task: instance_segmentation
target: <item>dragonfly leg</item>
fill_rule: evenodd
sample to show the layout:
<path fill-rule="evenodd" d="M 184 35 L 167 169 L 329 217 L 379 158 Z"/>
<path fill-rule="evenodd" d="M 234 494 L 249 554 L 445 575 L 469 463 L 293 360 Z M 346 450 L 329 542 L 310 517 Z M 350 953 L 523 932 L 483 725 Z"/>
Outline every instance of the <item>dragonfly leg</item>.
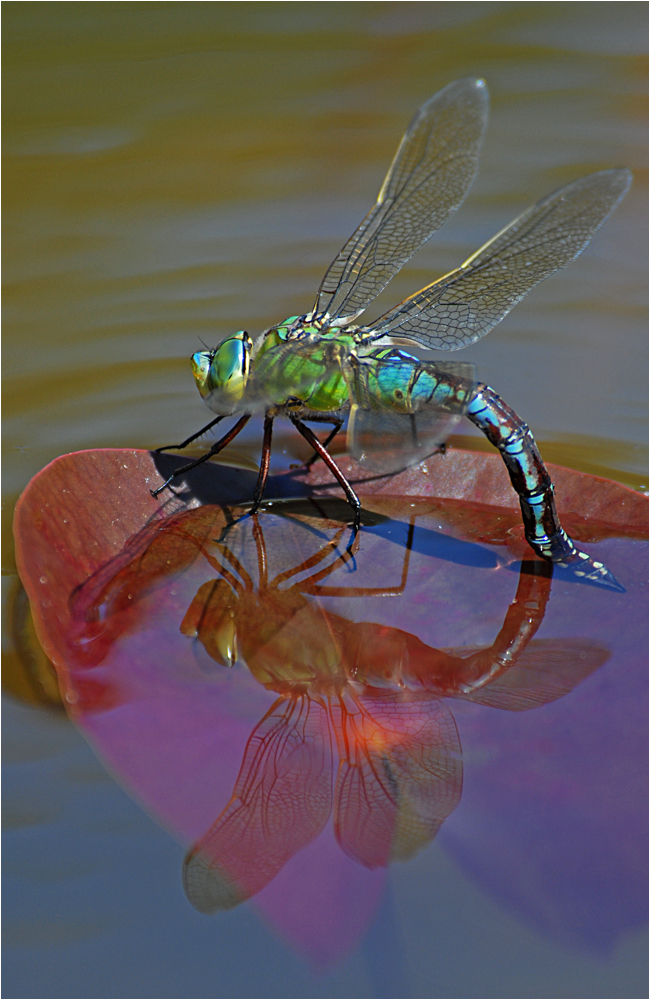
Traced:
<path fill-rule="evenodd" d="M 487 385 L 479 383 L 466 412 L 467 416 L 486 436 L 499 451 L 507 468 L 513 486 L 519 497 L 526 539 L 536 553 L 557 565 L 571 570 L 576 576 L 619 591 L 624 590 L 605 566 L 579 550 L 561 526 L 554 499 L 554 486 L 529 428 L 509 406 Z"/>
<path fill-rule="evenodd" d="M 353 531 L 348 548 L 352 545 L 360 527 L 361 503 L 351 486 L 332 458 L 311 429 L 306 426 L 298 417 L 290 416 L 292 423 L 307 441 L 318 455 L 325 463 L 337 480 L 345 492 L 347 500 L 354 510 Z"/>
<path fill-rule="evenodd" d="M 250 414 L 246 414 L 237 421 L 237 422 L 221 439 L 214 444 L 206 454 L 176 470 L 162 485 L 155 490 L 150 490 L 151 494 L 154 498 L 174 480 L 197 467 L 222 450 L 232 441 L 243 428 L 250 418 Z"/>
<path fill-rule="evenodd" d="M 327 449 L 329 445 L 344 424 L 344 418 L 309 417 L 309 421 L 317 421 L 327 423 L 333 423 L 334 427 L 322 443 L 322 448 Z M 304 464 L 305 469 L 309 469 L 320 456 L 315 450 L 312 455 Z"/>
<path fill-rule="evenodd" d="M 254 493 L 253 503 L 249 513 L 254 514 L 257 510 L 261 502 L 268 476 L 270 461 L 272 438 L 272 432 L 274 417 L 267 413 L 265 417 L 262 450 L 259 473 L 257 482 Z"/>
<path fill-rule="evenodd" d="M 168 450 L 181 450 L 200 437 L 224 418 L 224 415 L 220 415 L 211 421 L 197 432 L 186 439 L 181 443 L 176 445 L 162 446 L 154 450 L 156 454 L 164 452 Z"/>

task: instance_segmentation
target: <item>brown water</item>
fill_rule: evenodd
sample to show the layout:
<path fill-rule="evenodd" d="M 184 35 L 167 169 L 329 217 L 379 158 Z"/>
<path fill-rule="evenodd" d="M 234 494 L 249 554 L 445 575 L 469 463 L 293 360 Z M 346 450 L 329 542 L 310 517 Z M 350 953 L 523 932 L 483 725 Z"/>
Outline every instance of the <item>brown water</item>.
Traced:
<path fill-rule="evenodd" d="M 402 132 L 415 108 L 448 81 L 471 74 L 487 79 L 493 107 L 480 175 L 462 210 L 388 287 L 373 316 L 458 263 L 526 206 L 555 187 L 597 169 L 626 165 L 635 172 L 634 188 L 582 258 L 536 290 L 484 340 L 462 354 L 529 423 L 549 459 L 646 487 L 646 437 L 646 6 L 638 3 L 4 3 L 5 520 L 29 478 L 61 452 L 105 446 L 153 447 L 188 435 L 207 419 L 186 360 L 202 340 L 211 345 L 235 329 L 254 331 L 309 308 L 325 267 L 370 206 Z M 372 953 L 361 951 L 319 983 L 245 910 L 209 926 L 185 909 L 176 875 L 179 849 L 111 782 L 67 720 L 10 702 L 8 710 L 9 755 L 19 788 L 8 795 L 12 876 L 6 896 L 14 994 L 22 996 L 456 996 L 479 995 L 476 961 L 487 969 L 497 996 L 636 996 L 635 941 L 626 941 L 605 964 L 552 946 L 496 909 L 443 856 L 431 855 L 449 918 L 458 931 L 458 951 L 441 961 L 405 922 L 400 962 L 404 981 L 384 988 Z M 466 914 L 503 931 L 479 946 L 480 961 L 462 954 Z M 395 888 L 404 912 L 414 887 L 404 873 Z M 138 911 L 133 909 L 132 878 L 140 879 Z M 9 545 L 5 547 L 5 574 L 13 574 Z M 41 859 L 35 875 L 28 862 L 35 852 Z"/>

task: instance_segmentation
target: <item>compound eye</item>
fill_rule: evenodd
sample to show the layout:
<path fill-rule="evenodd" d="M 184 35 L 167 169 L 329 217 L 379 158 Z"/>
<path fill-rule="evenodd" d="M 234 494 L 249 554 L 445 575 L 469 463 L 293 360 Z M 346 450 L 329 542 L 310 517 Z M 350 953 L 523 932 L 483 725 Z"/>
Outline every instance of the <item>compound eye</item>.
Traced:
<path fill-rule="evenodd" d="M 191 359 L 192 368 L 195 379 L 202 395 L 207 389 L 211 367 L 215 351 L 202 351 L 194 354 Z"/>
<path fill-rule="evenodd" d="M 231 389 L 248 375 L 249 352 L 248 345 L 249 336 L 242 331 L 241 335 L 237 335 L 222 342 L 213 354 L 210 370 L 210 380 L 213 388 L 224 388 Z"/>
<path fill-rule="evenodd" d="M 225 340 L 213 351 L 199 352 L 192 357 L 193 372 L 201 396 L 215 412 L 226 414 L 235 412 L 244 395 L 249 374 L 252 343 L 248 334 L 244 330 Z"/>

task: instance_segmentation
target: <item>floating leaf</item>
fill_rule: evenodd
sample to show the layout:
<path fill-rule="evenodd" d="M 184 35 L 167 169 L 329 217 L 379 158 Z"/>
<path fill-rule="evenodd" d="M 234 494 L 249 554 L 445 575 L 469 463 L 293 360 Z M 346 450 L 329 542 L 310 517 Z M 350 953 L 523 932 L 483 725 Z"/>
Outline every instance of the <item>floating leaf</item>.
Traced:
<path fill-rule="evenodd" d="M 599 796 L 599 768 L 584 769 L 579 741 L 554 733 L 555 770 L 523 802 L 521 823 L 536 814 L 525 852 L 494 861 L 497 844 L 488 838 L 492 867 L 483 863 L 481 829 L 508 815 L 521 798 L 516 774 L 541 767 L 536 719 L 555 718 L 555 704 L 577 706 L 596 676 L 614 677 L 598 710 L 623 728 L 627 699 L 621 649 L 638 656 L 638 608 L 644 575 L 641 552 L 647 517 L 646 498 L 606 480 L 553 468 L 561 517 L 574 538 L 592 545 L 626 587 L 626 594 L 607 592 L 552 573 L 547 562 L 535 560 L 523 538 L 518 505 L 499 457 L 453 450 L 404 473 L 379 479 L 340 459 L 363 499 L 363 527 L 352 554 L 347 553 L 349 509 L 318 470 L 295 470 L 270 479 L 266 509 L 253 519 L 243 516 L 257 477 L 244 470 L 212 465 L 198 469 L 161 505 L 149 495 L 180 459 L 111 450 L 63 456 L 34 478 L 17 505 L 15 527 L 20 573 L 29 596 L 39 639 L 56 668 L 69 712 L 121 782 L 191 848 L 184 879 L 189 898 L 202 910 L 229 907 L 252 896 L 271 922 L 313 954 L 333 958 L 358 940 L 380 895 L 382 866 L 420 851 L 438 833 L 489 889 L 551 935 L 562 934 L 575 915 L 569 892 L 571 866 L 602 865 L 624 814 L 626 844 L 640 827 L 612 789 L 607 813 L 581 826 L 581 853 L 561 847 L 562 878 L 545 894 L 527 892 L 529 870 L 542 877 L 547 815 L 553 827 L 560 776 L 579 774 L 578 826 Z M 634 886 L 621 855 L 618 899 L 604 941 L 633 924 Z M 485 747 L 498 760 L 503 720 L 521 719 L 516 758 L 502 771 L 477 764 Z M 633 769 L 612 747 L 622 797 Z M 462 745 L 466 756 L 465 790 L 460 807 Z M 570 730 L 577 735 L 586 724 L 579 710 Z M 462 818 L 481 815 L 471 834 Z"/>

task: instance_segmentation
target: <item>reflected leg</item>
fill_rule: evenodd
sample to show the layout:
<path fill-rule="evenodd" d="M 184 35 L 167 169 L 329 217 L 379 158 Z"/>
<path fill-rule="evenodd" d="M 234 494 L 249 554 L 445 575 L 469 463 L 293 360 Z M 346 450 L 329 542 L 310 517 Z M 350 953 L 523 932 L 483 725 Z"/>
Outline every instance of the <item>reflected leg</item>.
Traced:
<path fill-rule="evenodd" d="M 331 587 L 318 585 L 318 581 L 337 567 L 334 565 L 310 577 L 300 585 L 302 590 L 316 595 L 342 597 L 397 596 L 403 594 L 407 581 L 414 534 L 415 521 L 414 516 L 411 516 L 405 549 L 405 553 L 400 583 L 396 586 L 372 587 Z M 309 585 L 309 591 L 305 588 Z"/>

